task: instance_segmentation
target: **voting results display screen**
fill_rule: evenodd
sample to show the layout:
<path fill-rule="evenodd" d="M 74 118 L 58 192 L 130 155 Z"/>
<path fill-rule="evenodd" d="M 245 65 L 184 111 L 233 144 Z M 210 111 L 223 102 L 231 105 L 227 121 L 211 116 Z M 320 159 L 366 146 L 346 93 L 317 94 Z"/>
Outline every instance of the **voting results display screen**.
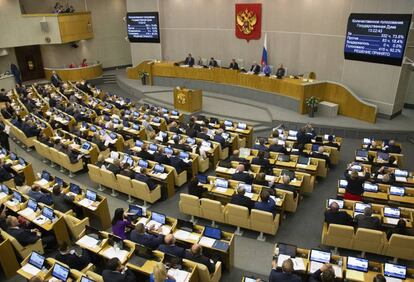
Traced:
<path fill-rule="evenodd" d="M 409 29 L 411 22 L 411 14 L 371 14 L 351 13 L 348 20 L 347 30 L 344 49 L 345 59 L 371 62 L 394 65 L 401 65 L 404 57 L 404 52 Z"/>
<path fill-rule="evenodd" d="M 160 43 L 159 20 L 158 12 L 135 12 L 131 13 L 127 13 L 127 28 L 128 38 L 130 42 L 135 42 L 156 43 Z"/>

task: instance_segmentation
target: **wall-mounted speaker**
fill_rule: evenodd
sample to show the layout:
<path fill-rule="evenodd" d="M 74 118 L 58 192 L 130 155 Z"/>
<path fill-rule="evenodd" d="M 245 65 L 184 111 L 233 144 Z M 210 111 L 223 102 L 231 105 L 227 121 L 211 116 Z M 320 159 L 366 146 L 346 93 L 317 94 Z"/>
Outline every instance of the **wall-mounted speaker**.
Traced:
<path fill-rule="evenodd" d="M 42 31 L 44 32 L 48 32 L 49 30 L 48 22 L 46 20 L 42 20 L 41 22 L 40 20 L 40 26 Z"/>

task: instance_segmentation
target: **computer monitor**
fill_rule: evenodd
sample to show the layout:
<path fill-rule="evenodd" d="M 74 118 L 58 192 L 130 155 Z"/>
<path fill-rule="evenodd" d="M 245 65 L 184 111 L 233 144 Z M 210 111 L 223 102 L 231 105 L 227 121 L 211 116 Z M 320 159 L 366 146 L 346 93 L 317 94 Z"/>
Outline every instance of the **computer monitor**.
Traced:
<path fill-rule="evenodd" d="M 220 229 L 208 226 L 205 226 L 204 232 L 203 234 L 204 236 L 218 240 L 221 240 L 221 231 Z"/>
<path fill-rule="evenodd" d="M 298 159 L 298 164 L 304 165 L 308 165 L 310 161 L 310 158 L 303 156 L 300 155 Z"/>
<path fill-rule="evenodd" d="M 188 143 L 190 145 L 194 145 L 196 141 L 194 138 L 187 137 L 189 138 L 186 139 L 186 143 Z"/>
<path fill-rule="evenodd" d="M 368 145 L 372 143 L 370 142 L 372 142 L 370 138 L 363 138 L 363 143 L 364 145 Z"/>
<path fill-rule="evenodd" d="M 154 168 L 154 171 L 158 173 L 164 173 L 165 167 L 163 165 L 157 164 L 156 164 Z"/>
<path fill-rule="evenodd" d="M 366 181 L 363 185 L 363 187 L 364 191 L 369 192 L 378 192 L 378 185 L 376 184 L 371 183 L 367 182 Z"/>
<path fill-rule="evenodd" d="M 371 207 L 371 204 L 361 203 L 362 202 L 357 202 L 356 201 L 355 206 L 354 208 L 355 212 L 362 213 L 364 212 L 365 208 L 370 207 Z"/>
<path fill-rule="evenodd" d="M 115 140 L 117 137 L 118 136 L 114 133 L 112 131 L 109 135 L 111 139 Z"/>
<path fill-rule="evenodd" d="M 331 135 L 328 134 L 324 134 L 323 140 L 324 139 L 326 141 L 330 140 L 329 139 L 329 136 Z M 332 135 L 332 136 L 335 141 L 335 135 Z"/>
<path fill-rule="evenodd" d="M 157 151 L 158 147 L 156 144 L 150 144 L 149 146 L 149 150 L 152 151 Z"/>
<path fill-rule="evenodd" d="M 70 271 L 70 269 L 56 262 L 53 268 L 52 273 L 52 277 L 53 277 L 62 281 L 65 282 L 67 281 Z"/>
<path fill-rule="evenodd" d="M 111 246 L 115 247 L 116 244 L 121 250 L 124 249 L 124 246 L 122 238 L 119 237 L 110 233 L 108 235 L 108 242 Z"/>
<path fill-rule="evenodd" d="M 33 210 L 34 211 L 36 211 L 38 206 L 38 204 L 34 199 L 30 198 L 29 198 L 27 207 Z"/>
<path fill-rule="evenodd" d="M 367 272 L 368 270 L 368 260 L 366 259 L 348 256 L 347 259 L 347 263 L 346 267 L 347 269 L 359 271 L 363 272 Z"/>
<path fill-rule="evenodd" d="M 48 219 L 51 220 L 55 219 L 54 218 L 54 210 L 52 208 L 45 206 L 44 206 L 42 211 L 42 215 Z"/>
<path fill-rule="evenodd" d="M 86 276 L 82 276 L 80 280 L 80 282 L 96 282 L 96 281 Z"/>
<path fill-rule="evenodd" d="M 16 201 L 20 203 L 22 202 L 22 196 L 19 192 L 15 191 L 13 191 L 13 197 L 12 197 L 14 201 Z"/>
<path fill-rule="evenodd" d="M 216 178 L 215 182 L 215 186 L 217 187 L 224 188 L 228 188 L 228 181 L 226 179 L 220 178 Z"/>
<path fill-rule="evenodd" d="M 81 189 L 79 185 L 72 183 L 71 182 L 69 186 L 70 192 L 71 192 L 75 194 L 80 195 L 81 193 Z"/>
<path fill-rule="evenodd" d="M 153 258 L 154 256 L 152 249 L 140 244 L 135 244 L 135 249 L 134 253 L 136 256 L 144 258 L 149 259 Z"/>
<path fill-rule="evenodd" d="M 165 147 L 164 149 L 164 153 L 168 155 L 172 155 L 173 153 L 173 149 L 168 147 Z"/>
<path fill-rule="evenodd" d="M 64 183 L 62 179 L 61 178 L 56 176 L 54 180 L 56 181 L 54 182 L 60 186 L 63 186 Z"/>
<path fill-rule="evenodd" d="M 245 123 L 238 123 L 237 128 L 240 129 L 245 130 L 247 128 L 247 124 Z"/>
<path fill-rule="evenodd" d="M 165 253 L 164 255 L 164 259 L 163 261 L 165 265 L 170 268 L 174 268 L 181 269 L 182 267 L 182 259 L 179 257 Z"/>
<path fill-rule="evenodd" d="M 129 209 L 128 213 L 130 213 L 134 215 L 135 216 L 142 217 L 143 215 L 143 210 L 140 206 L 131 204 L 129 204 Z"/>
<path fill-rule="evenodd" d="M 140 159 L 138 162 L 138 166 L 142 168 L 148 168 L 148 161 L 147 161 Z"/>
<path fill-rule="evenodd" d="M 134 164 L 134 161 L 131 157 L 127 156 L 125 161 L 131 168 Z"/>
<path fill-rule="evenodd" d="M 225 120 L 224 123 L 225 127 L 231 127 L 233 124 L 231 121 Z"/>
<path fill-rule="evenodd" d="M 110 158 L 114 160 L 119 158 L 119 153 L 115 151 L 111 151 L 110 156 Z"/>
<path fill-rule="evenodd" d="M 343 200 L 335 199 L 328 199 L 328 207 L 334 202 L 336 202 L 341 210 L 342 208 L 343 210 L 344 205 L 344 201 Z"/>
<path fill-rule="evenodd" d="M 134 110 L 133 115 L 134 117 L 138 117 L 139 116 L 139 112 L 135 111 Z"/>
<path fill-rule="evenodd" d="M 407 277 L 407 268 L 406 266 L 388 263 L 385 263 L 384 266 L 384 276 L 394 278 L 405 280 Z"/>
<path fill-rule="evenodd" d="M 203 184 L 207 184 L 208 180 L 208 176 L 203 174 L 198 174 L 197 176 L 198 182 L 202 183 Z"/>
<path fill-rule="evenodd" d="M 316 152 L 317 152 L 319 148 L 321 145 L 317 144 L 312 144 L 312 146 L 311 151 Z"/>
<path fill-rule="evenodd" d="M 166 222 L 166 216 L 163 214 L 155 212 L 152 212 L 151 215 L 151 220 L 153 220 L 159 223 L 164 225 Z"/>
<path fill-rule="evenodd" d="M 177 220 L 177 228 L 180 229 L 190 232 L 193 232 L 194 228 L 194 226 L 192 222 L 186 220 L 178 219 Z"/>
<path fill-rule="evenodd" d="M 50 181 L 51 177 L 50 173 L 44 170 L 43 170 L 41 174 L 41 179 L 45 179 L 46 181 Z"/>
<path fill-rule="evenodd" d="M 91 190 L 87 189 L 86 192 L 86 198 L 90 200 L 91 201 L 96 201 L 97 199 L 97 193 Z"/>
<path fill-rule="evenodd" d="M 18 161 L 20 165 L 24 166 L 26 163 L 27 162 L 23 159 L 25 158 L 19 157 L 18 156 Z"/>
<path fill-rule="evenodd" d="M 288 136 L 295 137 L 296 137 L 296 136 L 298 132 L 293 130 L 289 130 L 288 132 Z"/>
<path fill-rule="evenodd" d="M 97 126 L 91 125 L 90 129 L 92 132 L 96 132 L 96 127 Z"/>
<path fill-rule="evenodd" d="M 10 152 L 10 156 L 9 156 L 12 161 L 13 159 L 13 161 L 17 159 L 17 156 L 14 152 Z"/>
<path fill-rule="evenodd" d="M 9 189 L 6 185 L 2 184 L 0 184 L 1 188 L 1 191 L 6 194 L 8 195 L 9 193 Z"/>
<path fill-rule="evenodd" d="M 409 172 L 405 170 L 395 169 L 394 173 L 396 177 L 408 177 L 409 173 Z"/>
<path fill-rule="evenodd" d="M 45 258 L 45 257 L 37 252 L 33 251 L 30 256 L 29 259 L 28 263 L 33 266 L 39 269 L 42 269 L 44 264 Z"/>
<path fill-rule="evenodd" d="M 289 257 L 296 257 L 297 247 L 296 245 L 287 244 L 283 243 L 278 243 L 279 253 L 279 254 L 291 256 Z"/>
<path fill-rule="evenodd" d="M 339 187 L 342 188 L 346 188 L 348 184 L 348 181 L 344 179 L 341 179 L 339 182 Z"/>
<path fill-rule="evenodd" d="M 160 118 L 159 117 L 155 117 L 151 120 L 155 123 L 159 123 L 160 122 Z"/>
<path fill-rule="evenodd" d="M 226 132 L 224 132 L 220 135 L 226 140 L 230 138 L 230 134 Z"/>
<path fill-rule="evenodd" d="M 377 154 L 377 158 L 382 160 L 387 161 L 389 160 L 389 154 L 384 152 L 378 152 Z"/>
<path fill-rule="evenodd" d="M 312 249 L 310 255 L 310 260 L 322 263 L 329 263 L 331 258 L 331 254 L 330 252 L 326 252 L 318 250 Z"/>
<path fill-rule="evenodd" d="M 399 208 L 385 207 L 384 208 L 384 216 L 387 217 L 396 218 L 400 218 L 401 214 L 401 210 Z"/>
<path fill-rule="evenodd" d="M 132 124 L 132 129 L 137 130 L 139 130 L 140 127 L 139 124 L 134 124 L 136 123 Z"/>
<path fill-rule="evenodd" d="M 245 191 L 245 192 L 250 193 L 252 193 L 252 185 L 248 184 L 241 183 L 240 182 L 239 187 L 243 187 Z"/>
<path fill-rule="evenodd" d="M 390 186 L 390 190 L 389 191 L 390 195 L 398 196 L 402 196 L 401 197 L 405 195 L 405 188 L 403 187 L 394 186 Z"/>
<path fill-rule="evenodd" d="M 278 157 L 278 161 L 285 162 L 289 162 L 290 160 L 290 156 L 285 154 L 279 154 Z"/>
<path fill-rule="evenodd" d="M 211 142 L 207 141 L 202 141 L 202 146 L 205 147 L 211 148 Z"/>
<path fill-rule="evenodd" d="M 91 143 L 87 142 L 83 143 L 83 144 L 81 148 L 84 150 L 89 150 L 91 147 L 92 146 Z"/>
<path fill-rule="evenodd" d="M 359 157 L 364 158 L 368 158 L 368 151 L 363 149 L 357 149 L 356 152 L 356 156 Z"/>
<path fill-rule="evenodd" d="M 179 154 L 179 158 L 184 159 L 189 159 L 189 155 L 190 157 L 189 153 L 185 152 L 180 152 Z"/>
<path fill-rule="evenodd" d="M 136 140 L 135 145 L 137 147 L 142 147 L 143 143 L 141 140 Z"/>
<path fill-rule="evenodd" d="M 172 110 L 171 113 L 171 115 L 176 116 L 180 115 L 179 114 L 178 111 Z"/>
<path fill-rule="evenodd" d="M 289 176 L 290 180 L 291 180 L 295 178 L 295 172 L 290 170 L 284 169 L 281 171 L 281 174 L 282 176 L 285 175 Z"/>

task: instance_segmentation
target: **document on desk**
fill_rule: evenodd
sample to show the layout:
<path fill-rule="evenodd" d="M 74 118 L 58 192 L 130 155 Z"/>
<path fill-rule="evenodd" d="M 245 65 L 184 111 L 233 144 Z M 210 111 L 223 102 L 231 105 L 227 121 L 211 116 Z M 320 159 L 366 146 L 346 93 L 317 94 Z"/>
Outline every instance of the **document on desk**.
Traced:
<path fill-rule="evenodd" d="M 6 204 L 12 207 L 16 206 L 20 203 L 19 202 L 10 200 L 6 202 Z"/>
<path fill-rule="evenodd" d="M 7 134 L 11 133 L 10 132 L 10 126 L 9 125 L 5 125 L 4 132 Z"/>
<path fill-rule="evenodd" d="M 265 175 L 265 180 L 271 182 L 271 181 L 275 181 L 276 177 L 271 175 Z"/>
<path fill-rule="evenodd" d="M 227 188 L 217 187 L 216 186 L 215 191 L 221 193 L 226 193 L 227 192 Z"/>
<path fill-rule="evenodd" d="M 334 269 L 335 275 L 337 278 L 342 278 L 342 272 L 343 274 L 342 269 L 342 268 L 337 265 L 332 265 L 333 269 Z"/>
<path fill-rule="evenodd" d="M 146 225 L 147 221 L 148 223 L 148 218 L 143 217 L 139 219 L 137 224 L 141 223 L 145 225 Z"/>
<path fill-rule="evenodd" d="M 102 252 L 102 254 L 106 257 L 111 259 L 116 257 L 117 258 L 123 263 L 126 261 L 128 253 L 128 251 L 124 250 L 115 250 L 115 248 L 111 246 L 112 247 L 110 247 Z"/>
<path fill-rule="evenodd" d="M 24 167 L 24 166 L 20 164 L 16 164 L 18 165 L 14 165 L 12 168 L 16 171 L 19 171 L 25 168 Z"/>
<path fill-rule="evenodd" d="M 250 198 L 251 200 L 253 196 L 253 193 L 245 192 L 245 196 Z"/>
<path fill-rule="evenodd" d="M 83 199 L 78 202 L 78 204 L 92 210 L 96 210 L 98 208 L 96 207 L 91 204 L 95 203 L 90 200 L 86 198 Z"/>
<path fill-rule="evenodd" d="M 164 235 L 168 235 L 171 231 L 171 227 L 166 225 L 162 225 L 161 228 L 161 233 Z"/>
<path fill-rule="evenodd" d="M 205 246 L 211 248 L 214 244 L 216 240 L 211 238 L 205 237 L 204 236 L 200 239 L 199 243 L 200 245 Z"/>
<path fill-rule="evenodd" d="M 37 184 L 41 186 L 45 186 L 50 182 L 48 181 L 47 180 L 42 178 L 42 179 L 39 180 L 35 182 Z"/>
<path fill-rule="evenodd" d="M 0 192 L 0 199 L 4 198 L 4 197 L 8 196 L 6 193 L 2 192 Z"/>
<path fill-rule="evenodd" d="M 38 275 L 41 271 L 42 270 L 35 267 L 28 263 L 27 263 L 20 269 L 23 270 L 25 272 L 30 274 L 34 276 Z"/>
<path fill-rule="evenodd" d="M 407 182 L 407 178 L 406 177 L 402 177 L 396 176 L 395 178 L 397 182 Z"/>
<path fill-rule="evenodd" d="M 364 280 L 364 272 L 352 270 L 347 270 L 346 273 L 346 279 L 355 281 L 359 281 L 363 282 Z"/>
<path fill-rule="evenodd" d="M 177 230 L 174 234 L 175 237 L 181 240 L 187 241 L 189 238 L 191 234 L 190 232 L 182 230 Z"/>
<path fill-rule="evenodd" d="M 34 212 L 31 208 L 25 208 L 25 209 L 18 212 L 20 216 L 21 214 L 23 217 L 27 217 L 31 216 Z"/>
<path fill-rule="evenodd" d="M 190 273 L 186 271 L 172 268 L 170 268 L 167 273 L 171 276 L 175 278 L 175 281 L 180 282 L 184 282 L 189 281 L 189 279 Z"/>
<path fill-rule="evenodd" d="M 94 238 L 91 237 L 87 235 L 85 235 L 76 242 L 79 246 L 80 245 L 92 248 L 96 247 L 98 245 L 99 241 Z"/>
<path fill-rule="evenodd" d="M 385 223 L 393 225 L 397 225 L 399 220 L 399 218 L 393 218 L 385 217 L 384 219 Z"/>

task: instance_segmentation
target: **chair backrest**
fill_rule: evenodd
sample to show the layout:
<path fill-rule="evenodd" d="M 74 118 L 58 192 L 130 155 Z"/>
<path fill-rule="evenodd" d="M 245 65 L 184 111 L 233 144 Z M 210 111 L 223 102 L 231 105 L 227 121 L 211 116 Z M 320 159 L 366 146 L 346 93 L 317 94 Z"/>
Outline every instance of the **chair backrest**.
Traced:
<path fill-rule="evenodd" d="M 333 246 L 338 247 L 351 249 L 352 247 L 353 242 L 354 238 L 354 230 L 352 226 L 341 225 L 337 224 L 330 224 L 327 231 L 326 238 L 324 243 L 329 246 Z"/>
<path fill-rule="evenodd" d="M 367 252 L 380 254 L 382 252 L 384 245 L 385 239 L 386 237 L 384 232 L 382 231 L 375 230 L 363 228 L 358 228 L 356 232 L 353 245 L 353 249 L 354 249 Z"/>
<path fill-rule="evenodd" d="M 251 226 L 253 230 L 270 234 L 276 234 L 279 224 L 280 217 L 278 213 L 275 218 L 274 218 L 272 213 L 263 211 L 262 210 L 252 209 L 250 214 Z"/>
<path fill-rule="evenodd" d="M 104 281 L 101 275 L 100 275 L 96 273 L 91 271 L 88 271 L 87 270 L 86 275 L 94 280 L 94 281 L 99 282 L 104 282 Z"/>
<path fill-rule="evenodd" d="M 198 278 L 197 281 L 204 282 L 209 282 L 211 281 L 210 274 L 207 267 L 203 264 L 198 263 L 191 260 L 185 259 L 182 261 L 192 266 L 193 267 L 197 267 Z"/>
<path fill-rule="evenodd" d="M 72 215 L 67 214 L 63 214 L 63 217 L 71 233 L 73 238 L 78 239 L 80 235 L 83 231 L 84 230 L 86 225 L 89 225 L 89 218 L 87 217 L 82 220 Z"/>
<path fill-rule="evenodd" d="M 409 260 L 414 260 L 414 237 L 412 236 L 407 235 L 393 234 L 391 236 L 384 254 L 385 255 L 398 258 Z"/>
<path fill-rule="evenodd" d="M 116 177 L 115 177 L 114 173 L 109 170 L 100 169 L 102 170 L 100 171 L 101 175 L 102 179 L 103 177 L 104 185 L 110 188 L 114 188 L 114 189 L 118 188 L 117 185 Z"/>
<path fill-rule="evenodd" d="M 5 231 L 4 231 L 0 229 L 0 233 L 3 237 L 4 238 L 9 239 L 13 246 L 19 254 L 20 253 L 23 251 L 24 247 L 11 235 Z"/>
<path fill-rule="evenodd" d="M 213 200 L 204 198 L 200 200 L 201 204 L 201 209 L 203 217 L 205 217 L 211 220 L 223 222 L 225 221 L 224 213 L 224 209 L 220 202 Z"/>
<path fill-rule="evenodd" d="M 226 207 L 226 222 L 230 224 L 242 227 L 249 228 L 250 228 L 250 217 L 248 208 L 243 206 L 231 204 L 227 204 Z"/>
<path fill-rule="evenodd" d="M 121 192 L 128 194 L 132 193 L 131 192 L 132 188 L 131 178 L 128 177 L 120 174 L 119 173 L 116 177 L 118 182 L 118 186 Z"/>
<path fill-rule="evenodd" d="M 180 192 L 180 196 L 179 207 L 181 213 L 197 216 L 201 215 L 200 214 L 200 201 L 198 197 L 192 195 L 181 193 Z"/>
<path fill-rule="evenodd" d="M 91 164 L 89 164 L 87 165 L 88 169 L 88 173 L 90 178 L 93 182 L 99 183 L 102 183 L 101 174 L 101 169 L 95 165 Z"/>

